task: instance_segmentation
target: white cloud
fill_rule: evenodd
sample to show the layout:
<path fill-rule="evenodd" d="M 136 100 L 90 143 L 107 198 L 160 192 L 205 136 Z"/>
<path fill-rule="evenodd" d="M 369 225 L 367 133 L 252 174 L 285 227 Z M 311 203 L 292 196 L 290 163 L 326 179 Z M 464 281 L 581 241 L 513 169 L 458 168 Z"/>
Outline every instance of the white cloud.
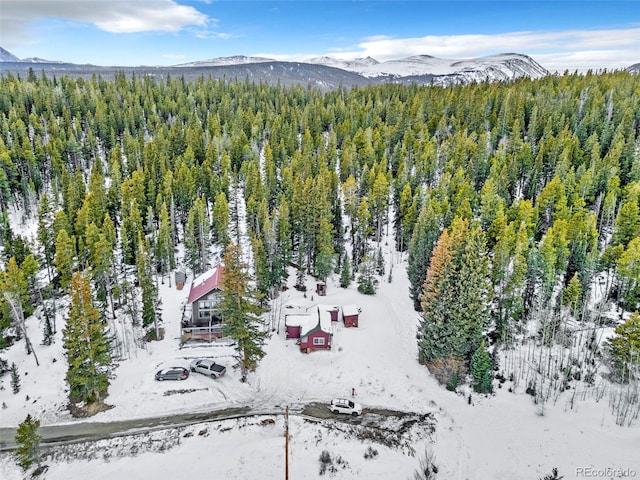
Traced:
<path fill-rule="evenodd" d="M 13 46 L 23 44 L 29 41 L 27 29 L 30 24 L 44 18 L 56 18 L 91 23 L 105 31 L 115 33 L 128 33 L 154 31 L 177 32 L 189 26 L 207 27 L 214 20 L 190 6 L 179 5 L 172 0 L 8 0 L 2 0 L 2 14 L 0 18 L 0 28 L 3 46 Z"/>
<path fill-rule="evenodd" d="M 240 35 L 231 34 L 227 33 L 209 30 L 197 30 L 193 32 L 197 38 L 204 39 L 221 39 L 226 40 L 224 39 L 239 38 Z"/>

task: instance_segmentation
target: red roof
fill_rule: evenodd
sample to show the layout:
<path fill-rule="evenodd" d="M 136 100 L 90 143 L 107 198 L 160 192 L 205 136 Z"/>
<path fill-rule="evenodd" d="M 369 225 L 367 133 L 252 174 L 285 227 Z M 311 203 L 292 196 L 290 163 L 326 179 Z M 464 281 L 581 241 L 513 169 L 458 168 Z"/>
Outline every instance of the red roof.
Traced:
<path fill-rule="evenodd" d="M 221 290 L 221 284 L 224 268 L 221 264 L 195 278 L 192 283 L 188 299 L 188 303 L 190 304 L 206 295 L 214 290 Z"/>

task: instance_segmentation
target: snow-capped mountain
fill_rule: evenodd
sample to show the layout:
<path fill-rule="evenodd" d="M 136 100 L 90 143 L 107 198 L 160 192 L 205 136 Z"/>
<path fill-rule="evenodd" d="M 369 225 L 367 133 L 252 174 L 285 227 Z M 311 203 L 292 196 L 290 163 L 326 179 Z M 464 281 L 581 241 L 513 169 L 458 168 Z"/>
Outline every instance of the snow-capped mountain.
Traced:
<path fill-rule="evenodd" d="M 55 61 L 44 59 L 37 57 L 29 57 L 21 60 L 19 61 L 26 63 L 38 63 L 47 64 L 56 63 L 61 64 L 65 62 L 60 61 Z"/>
<path fill-rule="evenodd" d="M 415 77 L 428 75 L 437 77 L 450 76 L 451 82 L 442 82 L 442 77 L 438 83 L 464 83 L 487 80 L 496 81 L 513 79 L 525 76 L 532 78 L 540 78 L 549 72 L 527 55 L 512 53 L 506 53 L 464 60 L 436 58 L 428 55 L 413 56 L 401 59 L 378 62 L 371 58 L 369 62 L 346 62 L 325 57 L 317 59 L 312 59 L 313 63 L 320 63 L 355 72 L 368 78 L 385 77 Z"/>
<path fill-rule="evenodd" d="M 212 58 L 207 60 L 191 62 L 177 65 L 177 67 L 194 67 L 217 66 L 226 66 L 243 65 L 259 63 L 275 62 L 277 60 L 261 57 L 255 57 L 240 55 L 235 56 Z"/>
<path fill-rule="evenodd" d="M 444 86 L 489 81 L 506 81 L 524 77 L 536 79 L 547 75 L 548 71 L 527 55 L 515 53 L 506 53 L 470 59 L 444 59 L 426 55 L 420 55 L 381 62 L 371 57 L 344 60 L 327 56 L 311 58 L 300 62 L 285 62 L 263 57 L 241 55 L 215 58 L 163 67 L 131 67 L 79 65 L 47 60 L 36 57 L 21 59 L 0 47 L 0 62 L 11 63 L 11 69 L 18 73 L 27 70 L 33 63 L 44 70 L 54 70 L 58 73 L 66 72 L 75 76 L 91 75 L 95 72 L 138 71 L 146 74 L 159 75 L 178 71 L 189 78 L 195 78 L 205 73 L 216 78 L 238 78 L 288 85 L 298 84 L 313 85 L 324 90 L 332 90 L 340 85 L 348 87 L 391 82 L 395 83 Z"/>
<path fill-rule="evenodd" d="M 361 58 L 353 60 L 342 60 L 326 56 L 316 57 L 306 60 L 306 63 L 317 64 L 329 66 L 359 73 L 364 69 L 365 70 L 380 63 L 371 57 Z"/>
<path fill-rule="evenodd" d="M 53 61 L 44 59 L 37 57 L 32 57 L 21 59 L 17 57 L 5 49 L 0 46 L 0 62 L 25 63 L 39 63 L 43 64 L 64 63 L 59 61 Z"/>
<path fill-rule="evenodd" d="M 4 48 L 0 47 L 0 62 L 20 62 L 21 60 L 6 50 Z"/>

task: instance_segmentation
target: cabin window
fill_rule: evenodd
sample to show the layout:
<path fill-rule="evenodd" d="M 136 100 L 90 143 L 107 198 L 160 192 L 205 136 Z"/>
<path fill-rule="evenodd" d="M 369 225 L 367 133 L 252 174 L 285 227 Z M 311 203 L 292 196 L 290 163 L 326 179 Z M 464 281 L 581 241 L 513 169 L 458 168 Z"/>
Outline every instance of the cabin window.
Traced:
<path fill-rule="evenodd" d="M 198 302 L 198 318 L 204 320 L 215 319 L 219 320 L 219 316 L 218 307 L 217 303 L 213 301 L 202 300 Z"/>
<path fill-rule="evenodd" d="M 325 345 L 325 338 L 321 337 L 317 337 L 313 338 L 313 345 L 322 346 L 320 345 Z"/>

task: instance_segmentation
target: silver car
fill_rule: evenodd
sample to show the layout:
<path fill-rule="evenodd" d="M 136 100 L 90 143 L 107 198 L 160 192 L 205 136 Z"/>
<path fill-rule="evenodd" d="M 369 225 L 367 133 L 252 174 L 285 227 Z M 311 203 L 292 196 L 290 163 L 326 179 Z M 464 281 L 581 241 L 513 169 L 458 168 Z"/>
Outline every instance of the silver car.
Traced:
<path fill-rule="evenodd" d="M 222 376 L 226 373 L 226 367 L 222 365 L 218 364 L 212 359 L 206 358 L 201 359 L 197 359 L 191 362 L 190 367 L 191 371 L 203 374 L 209 376 L 213 378 L 218 378 Z"/>
<path fill-rule="evenodd" d="M 180 367 L 171 367 L 160 370 L 155 374 L 155 379 L 159 381 L 168 380 L 186 380 L 189 376 L 189 372 L 186 368 Z"/>

